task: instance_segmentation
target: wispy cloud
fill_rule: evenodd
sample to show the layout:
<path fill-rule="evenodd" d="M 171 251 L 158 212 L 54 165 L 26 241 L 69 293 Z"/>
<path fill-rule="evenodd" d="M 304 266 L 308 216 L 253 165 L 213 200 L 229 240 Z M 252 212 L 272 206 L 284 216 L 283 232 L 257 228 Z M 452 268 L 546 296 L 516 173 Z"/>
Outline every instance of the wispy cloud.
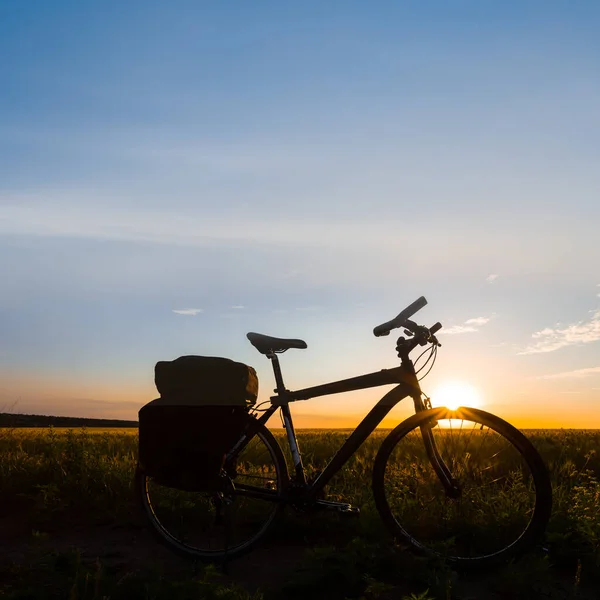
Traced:
<path fill-rule="evenodd" d="M 497 279 L 499 275 L 497 274 L 491 274 L 487 276 L 486 281 L 489 283 L 493 283 Z"/>
<path fill-rule="evenodd" d="M 537 377 L 537 379 L 552 379 L 575 378 L 582 378 L 587 377 L 591 375 L 595 375 L 600 374 L 600 367 L 592 367 L 590 368 L 586 368 L 552 374 Z"/>
<path fill-rule="evenodd" d="M 172 312 L 180 315 L 195 316 L 198 314 L 203 312 L 203 309 L 199 308 L 189 308 L 185 309 L 173 309 L 173 311 Z"/>
<path fill-rule="evenodd" d="M 477 318 L 472 318 L 465 321 L 465 325 L 479 327 L 484 325 L 488 323 L 490 319 L 491 318 L 485 317 L 475 317 Z"/>
<path fill-rule="evenodd" d="M 440 330 L 440 333 L 450 335 L 474 332 L 478 331 L 477 327 L 459 325 Z"/>
<path fill-rule="evenodd" d="M 34 195 L 0 193 L 0 234 L 11 234 L 94 239 L 204 247 L 218 242 L 225 243 L 233 242 L 288 245 L 296 243 L 319 247 L 356 247 L 356 239 L 361 238 L 361 244 L 377 248 L 395 249 L 398 243 L 393 240 L 391 225 L 388 232 L 366 233 L 364 222 L 357 220 L 332 230 L 328 222 L 309 218 L 293 219 L 283 216 L 276 221 L 259 216 L 240 215 L 238 220 L 232 221 L 229 214 L 215 210 L 208 214 L 199 210 L 185 215 L 169 210 L 135 210 L 131 208 L 132 198 L 123 200 L 123 207 L 105 206 L 106 202 L 101 194 L 87 194 L 84 201 L 75 199 L 68 194 L 53 193 Z M 296 276 L 300 271 L 292 269 L 287 276 Z M 418 231 L 413 231 L 411 235 L 418 236 Z"/>
<path fill-rule="evenodd" d="M 477 317 L 466 320 L 463 324 L 452 326 L 448 328 L 444 328 L 439 332 L 442 333 L 451 335 L 464 333 L 477 332 L 484 325 L 490 321 L 490 317 Z"/>
<path fill-rule="evenodd" d="M 522 355 L 551 352 L 565 347 L 586 344 L 600 340 L 600 309 L 592 313 L 590 320 L 583 321 L 561 328 L 546 328 L 532 334 L 534 342 L 517 354 Z"/>
<path fill-rule="evenodd" d="M 235 305 L 230 307 L 232 308 L 230 309 L 240 310 L 245 309 L 245 306 L 241 305 Z"/>

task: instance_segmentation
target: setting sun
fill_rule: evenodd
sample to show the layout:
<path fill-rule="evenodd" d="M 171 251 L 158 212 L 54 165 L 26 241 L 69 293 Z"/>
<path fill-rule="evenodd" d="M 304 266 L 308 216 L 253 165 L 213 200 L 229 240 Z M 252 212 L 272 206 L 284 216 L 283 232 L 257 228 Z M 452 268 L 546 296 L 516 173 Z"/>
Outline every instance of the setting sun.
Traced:
<path fill-rule="evenodd" d="M 431 402 L 434 407 L 444 406 L 454 411 L 461 406 L 466 407 L 479 408 L 482 404 L 481 396 L 478 390 L 470 384 L 460 381 L 453 381 L 444 383 L 437 387 L 431 395 Z"/>

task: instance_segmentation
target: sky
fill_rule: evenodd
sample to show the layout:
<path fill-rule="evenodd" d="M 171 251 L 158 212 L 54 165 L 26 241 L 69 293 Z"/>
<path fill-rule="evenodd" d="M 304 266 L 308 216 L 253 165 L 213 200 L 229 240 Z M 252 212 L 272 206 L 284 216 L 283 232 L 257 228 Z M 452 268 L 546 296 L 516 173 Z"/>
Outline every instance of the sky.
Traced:
<path fill-rule="evenodd" d="M 154 363 L 187 354 L 225 356 L 254 366 L 260 378 L 260 400 L 267 400 L 274 386 L 270 363 L 247 342 L 247 331 L 304 339 L 309 347 L 280 356 L 286 386 L 295 389 L 396 366 L 395 335 L 375 339 L 371 330 L 423 294 L 429 302 L 414 318 L 424 325 L 442 322 L 437 363 L 421 385 L 435 404 L 449 384 L 476 391 L 475 403 L 521 427 L 600 427 L 600 105 L 600 5 L 596 2 L 360 2 L 106 1 L 93 3 L 4 0 L 0 12 L 0 410 L 27 413 L 134 419 L 140 406 L 156 397 Z M 354 427 L 388 387 L 300 402 L 291 407 L 298 427 Z M 393 425 L 413 410 L 408 401 L 394 409 L 384 424 Z"/>

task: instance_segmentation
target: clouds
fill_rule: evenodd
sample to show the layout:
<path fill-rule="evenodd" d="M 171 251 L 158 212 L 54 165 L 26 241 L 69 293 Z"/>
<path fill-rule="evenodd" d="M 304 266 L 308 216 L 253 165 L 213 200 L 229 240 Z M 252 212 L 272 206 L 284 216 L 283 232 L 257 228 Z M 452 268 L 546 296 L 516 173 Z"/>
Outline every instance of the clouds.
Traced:
<path fill-rule="evenodd" d="M 600 375 L 600 365 L 599 367 L 595 367 L 578 369 L 570 371 L 540 376 L 536 379 L 542 379 L 546 380 L 551 379 L 561 379 L 576 378 L 580 379 L 595 375 Z"/>
<path fill-rule="evenodd" d="M 173 309 L 173 313 L 180 315 L 191 316 L 195 316 L 203 312 L 203 308 L 189 308 L 185 309 Z"/>
<path fill-rule="evenodd" d="M 109 202 L 100 194 L 82 192 L 79 196 L 58 191 L 38 194 L 0 194 L 0 234 L 92 239 L 106 241 L 118 241 L 205 247 L 223 244 L 250 244 L 319 247 L 348 251 L 356 247 L 356 240 L 361 239 L 361 245 L 379 251 L 389 251 L 397 248 L 395 224 L 390 223 L 374 231 L 366 228 L 363 220 L 346 221 L 340 226 L 332 229 L 330 223 L 309 214 L 302 216 L 290 213 L 276 218 L 259 215 L 253 210 L 238 207 L 234 219 L 228 209 L 221 209 L 209 198 L 192 210 L 167 207 L 156 209 L 135 208 L 126 204 L 135 201 L 141 203 L 137 195 L 124 202 L 122 207 L 106 206 Z M 417 243 L 422 232 L 417 229 L 408 237 L 407 242 Z"/>
<path fill-rule="evenodd" d="M 480 327 L 486 324 L 490 321 L 490 318 L 486 317 L 476 317 L 478 318 L 474 318 L 468 319 L 465 323 L 465 325 L 475 327 Z"/>
<path fill-rule="evenodd" d="M 486 282 L 490 283 L 490 284 L 496 281 L 496 279 L 500 276 L 497 274 L 491 274 L 486 278 Z"/>
<path fill-rule="evenodd" d="M 359 188 L 331 190 L 313 181 L 314 190 L 286 193 L 286 203 L 275 211 L 239 182 L 226 186 L 184 185 L 172 180 L 163 189 L 147 189 L 121 184 L 113 188 L 99 186 L 43 188 L 0 192 L 0 238 L 29 237 L 34 244 L 45 241 L 100 242 L 107 249 L 119 247 L 124 255 L 136 251 L 125 246 L 153 246 L 156 251 L 167 248 L 207 252 L 235 249 L 250 268 L 291 275 L 293 282 L 310 280 L 381 281 L 392 269 L 400 276 L 420 277 L 438 267 L 460 277 L 489 268 L 491 262 L 501 273 L 510 272 L 513 278 L 523 273 L 545 269 L 550 263 L 556 271 L 573 271 L 572 256 L 577 256 L 578 272 L 596 271 L 593 236 L 582 232 L 569 243 L 569 253 L 557 245 L 555 233 L 547 228 L 530 229 L 525 220 L 511 226 L 512 245 L 506 245 L 506 232 L 500 225 L 492 231 L 477 224 L 475 220 L 462 222 L 458 228 L 439 216 L 436 221 L 417 213 L 399 237 L 396 204 L 369 205 L 369 211 L 362 209 L 363 195 Z M 328 200 L 342 195 L 357 210 L 347 211 L 342 219 L 332 215 L 335 206 Z M 396 257 L 405 247 L 420 246 L 419 252 L 399 264 Z M 260 197 L 280 197 L 282 190 L 265 187 Z M 436 238 L 437 245 L 420 247 L 424 237 Z M 491 283 L 492 272 L 484 285 L 498 285 L 498 277 Z M 268 256 L 249 256 L 253 252 L 269 252 Z M 320 198 L 318 206 L 306 202 L 315 197 Z M 592 218 L 584 222 L 591 228 Z"/>
<path fill-rule="evenodd" d="M 594 342 L 600 340 L 600 310 L 596 310 L 592 315 L 590 319 L 586 321 L 581 321 L 563 328 L 546 328 L 532 334 L 533 342 L 518 354 L 523 355 L 552 352 L 565 347 L 574 346 L 578 346 Z"/>
<path fill-rule="evenodd" d="M 184 309 L 173 309 L 172 312 L 179 315 L 190 316 L 196 316 L 204 312 L 204 309 L 200 308 L 186 308 Z M 235 314 L 239 314 L 239 310 L 240 311 L 245 309 L 245 306 L 241 305 L 234 305 L 229 308 L 238 312 L 227 314 L 222 314 L 219 316 L 234 316 Z"/>
<path fill-rule="evenodd" d="M 467 320 L 462 324 L 449 327 L 441 330 L 440 333 L 442 333 L 450 335 L 466 333 L 477 332 L 481 327 L 485 325 L 490 321 L 490 317 L 476 317 Z"/>

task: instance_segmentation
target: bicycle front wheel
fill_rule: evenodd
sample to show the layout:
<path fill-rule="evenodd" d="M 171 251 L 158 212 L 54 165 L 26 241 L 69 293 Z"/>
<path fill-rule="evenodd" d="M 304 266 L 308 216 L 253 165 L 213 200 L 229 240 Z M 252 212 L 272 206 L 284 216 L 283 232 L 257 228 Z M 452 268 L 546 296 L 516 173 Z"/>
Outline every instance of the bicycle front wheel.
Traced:
<path fill-rule="evenodd" d="M 160 541 L 175 552 L 197 560 L 219 561 L 236 557 L 251 549 L 267 531 L 282 507 L 282 499 L 288 480 L 287 466 L 281 449 L 275 438 L 265 426 L 253 423 L 253 417 L 249 417 L 248 423 L 255 433 L 223 470 L 229 485 L 213 491 L 192 492 L 162 485 L 139 469 L 136 473 L 135 490 L 144 518 Z"/>
<path fill-rule="evenodd" d="M 418 552 L 438 556 L 457 566 L 472 566 L 494 563 L 521 553 L 541 539 L 550 515 L 552 499 L 550 479 L 543 461 L 529 440 L 506 421 L 479 409 L 463 408 L 452 411 L 446 408 L 437 408 L 418 413 L 397 426 L 384 441 L 376 458 L 373 476 L 373 488 L 376 506 L 382 518 L 394 536 Z M 456 487 L 452 489 L 442 483 L 444 468 Z"/>

